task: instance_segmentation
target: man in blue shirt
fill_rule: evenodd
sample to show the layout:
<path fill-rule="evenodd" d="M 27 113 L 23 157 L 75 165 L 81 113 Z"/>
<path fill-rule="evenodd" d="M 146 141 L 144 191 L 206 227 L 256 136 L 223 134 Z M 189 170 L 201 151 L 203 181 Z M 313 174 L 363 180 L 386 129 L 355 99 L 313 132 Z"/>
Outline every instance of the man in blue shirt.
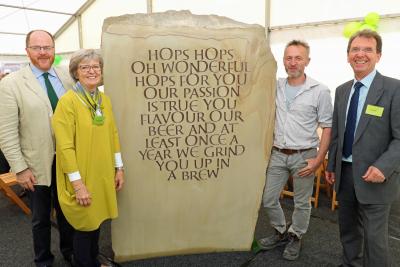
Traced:
<path fill-rule="evenodd" d="M 60 234 L 60 248 L 65 260 L 71 260 L 73 230 L 64 217 L 58 202 L 55 172 L 55 163 L 54 159 L 55 151 L 54 135 L 51 126 L 51 118 L 58 100 L 73 84 L 67 72 L 52 66 L 55 54 L 54 45 L 54 40 L 51 34 L 42 30 L 35 30 L 27 34 L 26 41 L 26 51 L 31 63 L 27 66 L 3 78 L 0 84 L 0 132 L 0 147 L 17 178 L 18 183 L 29 192 L 32 214 L 32 224 L 33 242 L 36 266 L 51 266 L 54 259 L 50 249 L 51 237 L 51 230 L 50 215 L 52 206 L 56 209 L 57 221 Z"/>

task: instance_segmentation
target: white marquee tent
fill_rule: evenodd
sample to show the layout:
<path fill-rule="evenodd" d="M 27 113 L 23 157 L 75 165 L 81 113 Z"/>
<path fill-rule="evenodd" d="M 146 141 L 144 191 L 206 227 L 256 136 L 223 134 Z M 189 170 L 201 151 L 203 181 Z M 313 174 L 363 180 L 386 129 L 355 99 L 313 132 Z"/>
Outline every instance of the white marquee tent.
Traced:
<path fill-rule="evenodd" d="M 381 61 L 376 68 L 384 74 L 393 77 L 400 78 L 398 46 L 400 42 L 400 0 L 305 0 L 301 1 L 289 0 L 189 0 L 137 0 L 133 1 L 117 0 L 0 0 L 0 71 L 4 71 L 4 66 L 11 66 L 15 63 L 27 61 L 24 50 L 26 33 L 33 29 L 45 29 L 54 34 L 56 41 L 56 53 L 61 55 L 68 54 L 80 48 L 100 48 L 101 31 L 104 18 L 132 13 L 141 13 L 162 12 L 168 10 L 189 10 L 194 14 L 214 14 L 229 17 L 242 22 L 260 24 L 266 27 L 272 51 L 278 63 L 278 76 L 286 76 L 281 61 L 284 47 L 287 42 L 293 39 L 302 39 L 308 41 L 311 47 L 311 56 L 312 60 L 307 70 L 308 74 L 328 85 L 332 90 L 341 83 L 352 78 L 352 72 L 346 61 L 346 52 L 347 40 L 343 35 L 343 27 L 350 21 L 361 21 L 365 15 L 372 11 L 379 14 L 381 19 L 378 30 L 383 38 L 383 51 Z"/>

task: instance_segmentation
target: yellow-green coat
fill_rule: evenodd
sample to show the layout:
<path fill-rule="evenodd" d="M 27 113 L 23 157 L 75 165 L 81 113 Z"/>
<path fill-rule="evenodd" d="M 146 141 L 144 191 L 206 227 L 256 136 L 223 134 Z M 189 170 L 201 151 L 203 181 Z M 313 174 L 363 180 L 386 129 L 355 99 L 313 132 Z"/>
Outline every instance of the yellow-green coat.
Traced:
<path fill-rule="evenodd" d="M 53 118 L 52 123 L 56 139 L 57 177 L 57 184 L 58 196 L 61 208 L 68 222 L 76 229 L 82 231 L 92 231 L 98 229 L 100 225 L 104 220 L 118 217 L 115 184 L 115 163 L 114 154 L 120 151 L 120 147 L 118 135 L 114 120 L 110 99 L 101 92 L 102 102 L 101 106 L 105 119 L 104 124 L 100 126 L 93 124 L 90 110 L 73 90 L 69 90 L 59 101 Z M 86 186 L 91 196 L 92 200 L 91 205 L 85 207 L 78 204 L 75 199 L 75 194 L 72 186 L 66 173 L 72 173 L 79 170 L 82 181 Z"/>

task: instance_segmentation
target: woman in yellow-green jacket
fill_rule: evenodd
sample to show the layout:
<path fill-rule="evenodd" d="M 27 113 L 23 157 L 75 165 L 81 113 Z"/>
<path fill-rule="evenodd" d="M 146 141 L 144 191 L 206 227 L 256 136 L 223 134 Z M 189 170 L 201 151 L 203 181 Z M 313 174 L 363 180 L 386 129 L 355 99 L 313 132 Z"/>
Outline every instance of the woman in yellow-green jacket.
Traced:
<path fill-rule="evenodd" d="M 118 214 L 116 196 L 116 191 L 120 190 L 124 182 L 123 164 L 120 151 L 119 137 L 114 120 L 110 99 L 97 88 L 102 81 L 103 59 L 95 50 L 80 50 L 71 57 L 69 69 L 71 76 L 76 82 L 73 90 L 69 90 L 59 101 L 52 122 L 56 140 L 57 176 L 57 186 L 60 205 L 64 214 L 68 221 L 75 229 L 73 245 L 74 249 L 73 257 L 74 265 L 85 267 L 101 266 L 97 259 L 98 253 L 98 242 L 101 223 L 107 219 L 116 218 Z"/>

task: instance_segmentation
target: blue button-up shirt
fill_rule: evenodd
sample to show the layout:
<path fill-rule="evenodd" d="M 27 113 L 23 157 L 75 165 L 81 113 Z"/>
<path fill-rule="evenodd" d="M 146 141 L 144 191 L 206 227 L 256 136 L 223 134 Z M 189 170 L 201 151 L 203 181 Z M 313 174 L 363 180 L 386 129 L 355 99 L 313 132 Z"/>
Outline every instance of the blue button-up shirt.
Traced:
<path fill-rule="evenodd" d="M 49 73 L 48 77 L 56 93 L 58 98 L 60 98 L 66 91 L 63 86 L 61 82 L 53 68 L 52 68 L 47 72 Z M 33 73 L 41 86 L 47 95 L 47 90 L 44 79 L 43 75 L 44 71 L 41 70 L 32 64 L 30 64 L 30 67 Z"/>
<path fill-rule="evenodd" d="M 356 130 L 357 132 L 357 128 L 361 115 L 367 96 L 369 91 L 369 89 L 376 74 L 376 70 L 373 70 L 372 72 L 362 79 L 360 81 L 363 85 L 360 89 L 359 99 L 357 109 L 356 126 Z M 346 113 L 346 117 L 347 119 L 347 114 L 349 107 L 351 98 L 354 93 L 354 85 L 357 81 L 355 78 L 353 82 L 353 87 L 352 87 L 347 105 Z M 352 156 L 351 154 L 348 158 L 342 157 L 342 161 L 352 162 Z"/>

